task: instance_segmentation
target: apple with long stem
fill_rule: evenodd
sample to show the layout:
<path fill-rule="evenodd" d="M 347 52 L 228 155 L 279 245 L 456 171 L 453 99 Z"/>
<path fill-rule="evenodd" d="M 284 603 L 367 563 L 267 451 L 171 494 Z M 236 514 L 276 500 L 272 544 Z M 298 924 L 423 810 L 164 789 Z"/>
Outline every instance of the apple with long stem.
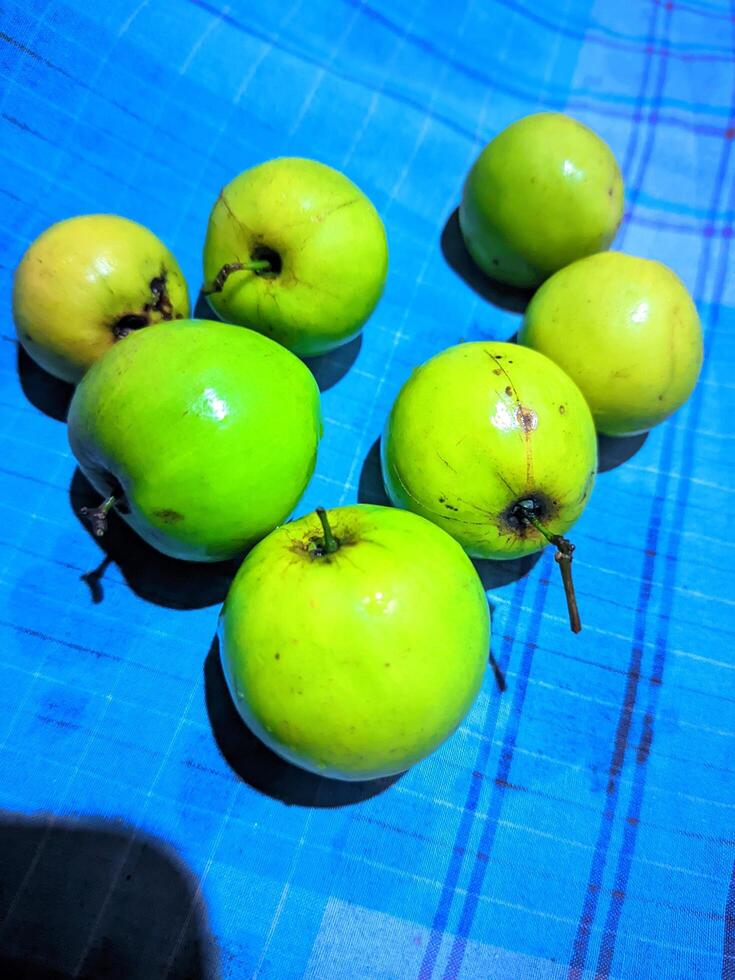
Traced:
<path fill-rule="evenodd" d="M 139 224 L 117 215 L 93 214 L 70 218 L 52 225 L 31 244 L 16 269 L 13 286 L 13 315 L 19 342 L 39 365 L 55 376 L 72 383 L 77 383 L 89 367 L 118 341 L 145 326 L 189 317 L 189 301 L 186 283 L 175 257 L 151 231 Z"/>
<path fill-rule="evenodd" d="M 342 345 L 357 335 L 373 311 L 384 289 L 388 258 L 385 230 L 377 211 L 363 192 L 341 172 L 311 159 L 278 158 L 246 170 L 222 189 L 210 215 L 204 250 L 204 292 L 212 309 L 225 320 L 258 330 L 303 357 L 320 354 Z"/>
<path fill-rule="evenodd" d="M 299 766 L 325 776 L 348 780 L 364 780 L 401 772 L 436 749 L 461 723 L 480 687 L 488 660 L 490 624 L 487 600 L 476 570 L 456 542 L 433 524 L 407 512 L 381 506 L 358 505 L 317 512 L 278 528 L 249 553 L 232 584 L 220 617 L 219 636 L 224 671 L 236 708 L 251 730 L 279 755 Z"/>
<path fill-rule="evenodd" d="M 392 502 L 432 521 L 452 535 L 472 557 L 495 559 L 516 558 L 536 552 L 550 543 L 555 544 L 569 604 L 570 623 L 576 633 L 580 626 L 570 575 L 572 547 L 564 536 L 584 510 L 593 486 L 597 464 L 596 432 L 590 411 L 579 388 L 556 364 L 537 352 L 510 343 L 476 342 L 450 347 L 415 370 L 398 395 L 387 422 L 380 447 L 385 488 Z"/>
<path fill-rule="evenodd" d="M 533 288 L 558 269 L 579 258 L 608 248 L 619 226 L 623 211 L 623 184 L 619 168 L 611 149 L 596 133 L 573 118 L 560 113 L 546 112 L 522 117 L 498 134 L 481 152 L 467 178 L 459 211 L 460 228 L 468 250 L 479 267 L 492 278 L 516 286 Z"/>
<path fill-rule="evenodd" d="M 667 418 L 686 402 L 694 388 L 701 368 L 703 356 L 702 330 L 697 310 L 684 284 L 670 268 L 659 262 L 618 252 L 608 252 L 582 259 L 557 272 L 539 289 L 528 306 L 518 341 L 541 352 L 559 364 L 579 386 L 591 409 L 598 431 L 613 437 L 644 433 Z"/>
<path fill-rule="evenodd" d="M 113 507 L 149 544 L 171 557 L 200 561 L 212 561 L 236 557 L 286 519 L 301 496 L 313 472 L 321 433 L 320 396 L 314 377 L 301 361 L 282 347 L 253 331 L 213 321 L 181 321 L 134 333 L 113 348 L 86 374 L 76 389 L 69 411 L 69 440 L 82 471 L 104 499 L 88 516 L 97 536 L 104 534 L 108 514 Z"/>

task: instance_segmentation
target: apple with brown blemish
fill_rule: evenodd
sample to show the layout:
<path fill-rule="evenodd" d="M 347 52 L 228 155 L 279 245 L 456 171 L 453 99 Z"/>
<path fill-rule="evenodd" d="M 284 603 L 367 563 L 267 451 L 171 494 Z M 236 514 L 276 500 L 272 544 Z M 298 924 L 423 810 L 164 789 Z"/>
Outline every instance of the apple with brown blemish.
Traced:
<path fill-rule="evenodd" d="M 12 305 L 18 340 L 31 357 L 48 372 L 66 381 L 77 384 L 89 367 L 117 342 L 134 331 L 152 324 L 189 317 L 189 301 L 186 283 L 175 257 L 151 231 L 139 224 L 117 215 L 94 214 L 72 217 L 52 225 L 31 244 L 15 270 Z"/>
<path fill-rule="evenodd" d="M 342 173 L 313 159 L 278 158 L 246 170 L 222 189 L 210 215 L 204 251 L 204 292 L 212 309 L 224 320 L 259 331 L 301 356 L 318 355 L 344 344 L 357 335 L 374 310 L 384 289 L 389 254 L 382 220 L 366 195 Z"/>
<path fill-rule="evenodd" d="M 388 495 L 394 503 L 433 521 L 453 536 L 472 557 L 496 559 L 517 558 L 538 551 L 550 542 L 556 545 L 566 581 L 572 549 L 564 536 L 581 514 L 589 498 L 597 467 L 597 440 L 591 413 L 577 385 L 554 362 L 530 349 L 500 342 L 473 342 L 448 348 L 415 370 L 399 394 L 390 413 L 381 444 L 383 474 Z"/>

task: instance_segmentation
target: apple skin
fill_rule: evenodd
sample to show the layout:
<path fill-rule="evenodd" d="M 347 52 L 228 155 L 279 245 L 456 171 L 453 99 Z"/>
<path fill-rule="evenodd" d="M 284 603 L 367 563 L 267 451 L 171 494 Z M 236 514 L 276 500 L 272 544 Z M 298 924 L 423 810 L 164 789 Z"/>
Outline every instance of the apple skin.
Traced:
<path fill-rule="evenodd" d="M 186 320 L 135 332 L 113 347 L 85 376 L 74 393 L 69 412 L 69 442 L 83 473 L 103 496 L 125 494 L 116 510 L 148 544 L 171 557 L 199 561 L 213 561 L 237 557 L 291 514 L 314 470 L 321 429 L 319 390 L 309 368 L 283 348 L 255 332 L 219 322 Z"/>
<path fill-rule="evenodd" d="M 387 272 L 388 253 L 384 226 L 375 208 L 363 192 L 342 173 L 317 161 L 299 158 L 278 158 L 244 171 L 223 189 L 211 212 L 204 249 L 204 282 L 211 283 L 225 264 L 271 256 L 269 250 L 278 254 L 281 267 L 277 275 L 243 270 L 230 274 L 221 292 L 208 294 L 208 303 L 222 319 L 260 331 L 301 356 L 312 356 L 334 349 L 356 336 L 375 308 L 383 291 Z"/>
<path fill-rule="evenodd" d="M 386 490 L 391 501 L 436 523 L 455 538 L 471 557 L 501 559 L 520 557 L 542 549 L 548 542 L 534 526 L 519 520 L 513 506 L 524 500 L 532 500 L 535 517 L 549 533 L 564 535 L 581 514 L 592 490 L 597 464 L 597 439 L 590 411 L 577 385 L 559 368 L 542 354 L 514 344 L 485 341 L 461 344 L 443 351 L 415 370 L 398 395 L 388 419 L 381 443 L 381 461 Z"/>
<path fill-rule="evenodd" d="M 137 327 L 190 316 L 188 288 L 175 257 L 151 231 L 136 222 L 112 214 L 92 214 L 68 218 L 49 227 L 29 247 L 15 271 L 12 304 L 18 340 L 32 358 L 52 375 L 74 384 L 136 321 L 120 321 L 125 316 L 138 318 Z"/>
<path fill-rule="evenodd" d="M 619 226 L 623 209 L 623 182 L 617 162 L 607 144 L 588 127 L 561 113 L 540 113 L 521 118 L 498 134 L 479 155 L 466 180 L 458 220 L 467 249 L 478 266 L 493 279 L 518 287 L 534 287 L 558 269 L 579 258 L 609 248 Z"/>
<path fill-rule="evenodd" d="M 582 259 L 557 272 L 537 292 L 528 306 L 518 341 L 550 357 L 571 376 L 585 395 L 599 432 L 615 437 L 643 433 L 664 420 L 685 403 L 696 385 L 703 359 L 702 330 L 697 310 L 684 284 L 670 268 L 659 262 L 610 251 Z"/>
<path fill-rule="evenodd" d="M 324 776 L 346 780 L 365 780 L 402 772 L 437 748 L 459 726 L 480 688 L 488 658 L 490 634 L 488 603 L 477 573 L 456 542 L 433 525 L 407 512 L 371 505 L 355 505 L 328 511 L 328 520 L 341 545 L 335 553 L 316 557 L 312 549 L 324 538 L 320 524 L 314 513 L 277 529 L 248 554 L 233 583 L 220 616 L 219 635 L 224 672 L 237 709 L 251 730 L 268 746 L 291 763 Z"/>

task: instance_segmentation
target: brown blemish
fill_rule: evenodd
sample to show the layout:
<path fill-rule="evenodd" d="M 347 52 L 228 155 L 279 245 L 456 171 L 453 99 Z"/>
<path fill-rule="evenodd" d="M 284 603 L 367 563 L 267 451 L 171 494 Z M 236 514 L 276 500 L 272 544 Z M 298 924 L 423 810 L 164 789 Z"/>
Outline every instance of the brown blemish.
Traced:
<path fill-rule="evenodd" d="M 510 397 L 513 394 L 512 389 L 510 385 L 507 385 L 505 389 L 505 394 Z"/>
<path fill-rule="evenodd" d="M 566 411 L 566 407 L 560 403 L 559 408 L 559 414 L 564 415 Z"/>
<path fill-rule="evenodd" d="M 280 653 L 276 652 L 274 656 L 274 659 L 279 660 L 280 658 Z"/>
<path fill-rule="evenodd" d="M 502 374 L 502 370 L 499 368 L 495 368 L 493 372 L 496 376 L 500 376 Z"/>
<path fill-rule="evenodd" d="M 184 516 L 180 513 L 178 511 L 166 508 L 164 508 L 153 511 L 153 515 L 167 524 L 174 524 L 184 519 Z"/>
<path fill-rule="evenodd" d="M 152 299 L 143 305 L 141 311 L 126 312 L 114 320 L 111 326 L 111 330 L 116 340 L 122 339 L 134 331 L 145 327 L 151 324 L 153 314 L 157 314 L 161 320 L 170 321 L 175 317 L 182 320 L 182 314 L 175 314 L 167 289 L 167 270 L 162 267 L 160 275 L 153 278 L 149 284 Z"/>
<path fill-rule="evenodd" d="M 515 415 L 516 421 L 521 429 L 526 433 L 535 430 L 538 424 L 538 417 L 536 411 L 518 404 Z"/>

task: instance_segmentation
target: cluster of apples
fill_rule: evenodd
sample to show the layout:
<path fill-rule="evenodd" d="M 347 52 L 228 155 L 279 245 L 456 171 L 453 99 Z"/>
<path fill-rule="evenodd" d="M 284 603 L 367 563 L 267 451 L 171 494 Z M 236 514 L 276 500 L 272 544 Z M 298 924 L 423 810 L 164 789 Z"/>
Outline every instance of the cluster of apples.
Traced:
<path fill-rule="evenodd" d="M 16 270 L 12 305 L 20 343 L 49 372 L 77 384 L 68 415 L 69 442 L 82 470 L 104 499 L 88 518 L 101 536 L 112 508 L 155 549 L 180 559 L 212 562 L 246 554 L 218 620 L 223 667 L 234 702 L 248 726 L 279 754 L 306 769 L 341 779 L 368 779 L 400 772 L 435 749 L 459 725 L 479 690 L 489 654 L 490 622 L 483 586 L 468 556 L 502 559 L 556 545 L 575 630 L 579 627 L 570 574 L 572 545 L 563 537 L 589 499 L 597 466 L 596 430 L 617 434 L 645 430 L 684 403 L 701 365 L 701 331 L 694 306 L 680 281 L 661 264 L 607 252 L 622 217 L 622 179 L 610 149 L 589 129 L 560 114 L 539 114 L 512 124 L 486 147 L 467 178 L 460 214 L 460 227 L 472 257 L 490 276 L 519 286 L 543 285 L 532 299 L 517 343 L 460 343 L 420 366 L 401 390 L 388 419 L 380 448 L 386 491 L 397 508 L 355 505 L 287 521 L 313 474 L 322 427 L 317 383 L 300 357 L 321 354 L 355 337 L 374 310 L 384 286 L 389 258 L 383 224 L 367 196 L 341 173 L 313 160 L 277 159 L 248 170 L 223 188 L 211 212 L 204 249 L 204 294 L 221 320 L 191 320 L 186 284 L 173 254 L 146 228 L 114 215 L 80 216 L 52 226 L 31 245 Z"/>

